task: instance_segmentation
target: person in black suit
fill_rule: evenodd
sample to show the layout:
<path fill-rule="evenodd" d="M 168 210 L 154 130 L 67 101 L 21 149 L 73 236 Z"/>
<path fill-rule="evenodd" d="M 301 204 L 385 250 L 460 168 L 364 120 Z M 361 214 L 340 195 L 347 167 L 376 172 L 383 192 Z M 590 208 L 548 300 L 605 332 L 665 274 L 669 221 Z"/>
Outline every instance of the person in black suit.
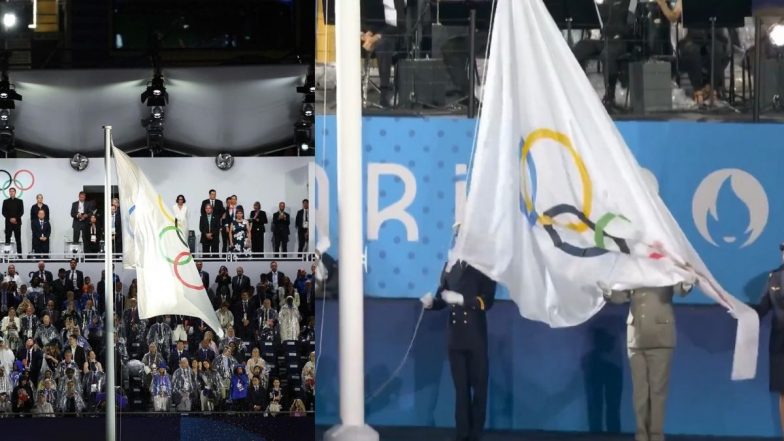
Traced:
<path fill-rule="evenodd" d="M 361 37 L 362 49 L 369 53 L 375 52 L 379 69 L 380 106 L 391 108 L 393 93 L 390 81 L 392 69 L 396 56 L 405 52 L 406 16 L 407 0 L 361 0 L 362 20 L 361 27 L 362 33 Z M 384 13 L 386 9 L 395 11 L 394 15 Z"/>
<path fill-rule="evenodd" d="M 307 198 L 302 201 L 302 208 L 297 213 L 295 223 L 298 235 L 298 253 L 307 250 L 309 234 L 309 202 Z"/>
<path fill-rule="evenodd" d="M 273 290 L 277 290 L 278 287 L 282 286 L 285 275 L 283 272 L 277 271 L 278 265 L 276 261 L 272 261 L 270 264 L 271 271 L 266 274 L 266 278 L 270 285 Z"/>
<path fill-rule="evenodd" d="M 495 296 L 496 282 L 463 261 L 458 261 L 448 270 L 445 266 L 435 298 L 429 293 L 420 299 L 425 309 L 439 310 L 450 307 L 448 346 L 449 361 L 456 394 L 456 407 L 455 412 L 457 440 L 479 440 L 484 427 L 487 401 L 488 365 L 486 311 L 492 308 Z"/>
<path fill-rule="evenodd" d="M 236 276 L 232 277 L 231 285 L 232 289 L 232 297 L 234 300 L 239 299 L 240 293 L 246 291 L 252 291 L 251 285 L 250 278 L 244 274 L 244 270 L 240 265 L 236 269 Z"/>
<path fill-rule="evenodd" d="M 262 412 L 267 409 L 267 391 L 261 386 L 259 377 L 255 376 L 252 378 L 250 387 L 248 393 L 247 401 L 250 411 L 255 412 Z"/>
<path fill-rule="evenodd" d="M 782 296 L 784 292 L 784 264 L 769 273 L 766 289 L 758 305 L 752 306 L 759 315 L 760 319 L 772 311 L 773 315 L 770 334 L 769 349 L 769 390 L 779 395 L 779 402 L 780 424 L 784 428 L 784 302 L 782 302 Z M 779 247 L 784 261 L 784 242 Z"/>
<path fill-rule="evenodd" d="M 76 269 L 77 263 L 76 259 L 71 259 L 69 263 L 70 267 L 70 270 L 66 272 L 66 291 L 73 291 L 75 295 L 75 299 L 78 300 L 81 295 L 84 282 L 84 277 L 82 271 Z"/>
<path fill-rule="evenodd" d="M 201 260 L 197 260 L 195 263 L 204 287 L 206 288 L 204 289 L 209 289 L 210 286 L 210 282 L 209 273 L 205 271 L 203 271 L 203 263 Z"/>
<path fill-rule="evenodd" d="M 193 359 L 193 355 L 185 348 L 187 341 L 183 340 L 178 340 L 176 343 L 176 347 L 172 350 L 168 360 L 168 364 L 170 368 L 170 372 L 173 373 L 178 367 L 182 358 L 186 358 L 190 364 L 191 360 Z"/>
<path fill-rule="evenodd" d="M 216 198 L 216 190 L 212 189 L 209 192 L 209 198 L 204 200 L 201 206 L 201 210 L 200 214 L 205 216 L 206 212 L 205 207 L 208 205 L 212 207 L 214 216 L 215 214 L 219 219 L 223 214 L 224 210 L 224 206 L 222 202 Z"/>
<path fill-rule="evenodd" d="M 122 225 L 121 216 L 118 210 L 118 206 L 112 203 L 111 208 L 111 225 L 112 245 L 112 249 L 113 253 L 122 253 Z"/>
<path fill-rule="evenodd" d="M 48 205 L 43 203 L 43 195 L 39 193 L 36 197 L 36 203 L 31 206 L 30 214 L 30 218 L 31 222 L 37 220 L 39 211 L 44 211 L 45 215 L 45 220 L 48 221 L 50 220 L 50 213 Z"/>
<path fill-rule="evenodd" d="M 287 253 L 287 244 L 289 239 L 290 229 L 290 217 L 285 211 L 285 202 L 279 202 L 279 210 L 272 215 L 273 250 L 276 254 L 276 258 L 280 256 L 276 253 Z"/>
<path fill-rule="evenodd" d="M 51 235 L 51 225 L 45 218 L 45 212 L 39 209 L 37 217 L 31 224 L 32 234 L 32 249 L 34 254 L 43 259 L 44 254 L 49 254 L 50 250 L 50 243 L 49 239 Z"/>
<path fill-rule="evenodd" d="M 100 243 L 103 237 L 102 229 L 95 214 L 89 215 L 89 221 L 85 228 L 83 233 L 84 247 L 84 253 L 99 253 L 101 248 Z"/>
<path fill-rule="evenodd" d="M 268 222 L 266 211 L 262 211 L 260 202 L 256 201 L 253 205 L 254 210 L 250 214 L 249 219 L 251 226 L 251 251 L 254 253 L 264 253 L 264 235 L 266 230 L 265 226 Z"/>
<path fill-rule="evenodd" d="M 200 218 L 199 227 L 201 234 L 200 241 L 202 245 L 202 252 L 208 257 L 214 257 L 218 251 L 219 244 L 220 218 L 213 210 L 212 206 L 209 203 L 203 206 L 204 213 Z M 212 195 L 214 191 L 210 193 Z"/>
<path fill-rule="evenodd" d="M 58 278 L 51 283 L 52 291 L 55 295 L 56 299 L 56 305 L 61 305 L 66 298 L 67 286 L 66 271 L 63 267 L 58 270 Z M 40 262 L 39 267 L 40 269 Z"/>
<path fill-rule="evenodd" d="M 42 260 L 37 263 L 38 271 L 33 271 L 29 273 L 29 277 L 31 280 L 33 276 L 37 275 L 42 282 L 45 282 L 52 286 L 53 280 L 53 275 L 50 271 L 46 270 L 45 262 Z"/>
<path fill-rule="evenodd" d="M 82 191 L 79 193 L 78 200 L 72 203 L 71 211 L 70 214 L 73 219 L 72 223 L 73 235 L 73 242 L 79 242 L 81 236 L 84 232 L 85 228 L 89 222 L 89 217 L 96 211 L 95 202 L 86 200 L 86 193 Z"/>
<path fill-rule="evenodd" d="M 221 232 L 221 252 L 225 254 L 228 250 L 229 244 L 229 230 L 234 221 L 237 209 L 232 203 L 233 201 L 231 196 L 226 198 L 225 208 L 223 214 L 220 218 Z"/>
<path fill-rule="evenodd" d="M 72 334 L 68 336 L 67 346 L 63 349 L 67 351 L 70 350 L 73 359 L 77 366 L 83 366 L 87 359 L 87 355 L 85 351 L 82 347 L 78 346 L 77 334 Z"/>
<path fill-rule="evenodd" d="M 253 337 L 253 330 L 254 320 L 256 316 L 257 304 L 249 298 L 251 291 L 249 287 L 247 290 L 243 290 L 234 306 L 232 313 L 234 318 L 234 328 L 238 337 L 243 340 L 248 341 Z"/>
<path fill-rule="evenodd" d="M 25 344 L 25 348 L 21 351 L 17 358 L 23 361 L 24 366 L 30 373 L 30 378 L 34 385 L 38 383 L 43 361 L 43 352 L 34 345 L 34 338 L 28 338 Z"/>
<path fill-rule="evenodd" d="M 22 217 L 24 214 L 23 200 L 16 198 L 16 188 L 9 188 L 9 198 L 3 201 L 2 208 L 2 214 L 5 219 L 5 242 L 10 243 L 12 234 L 16 243 L 17 253 L 22 255 L 21 233 Z"/>

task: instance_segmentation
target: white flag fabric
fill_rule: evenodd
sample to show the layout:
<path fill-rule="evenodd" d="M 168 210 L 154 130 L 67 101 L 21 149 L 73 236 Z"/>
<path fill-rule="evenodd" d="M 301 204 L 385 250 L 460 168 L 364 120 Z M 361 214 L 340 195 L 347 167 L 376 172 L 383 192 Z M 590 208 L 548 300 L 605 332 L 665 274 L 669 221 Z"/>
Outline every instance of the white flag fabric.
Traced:
<path fill-rule="evenodd" d="M 712 276 L 656 192 L 647 186 L 639 167 L 541 0 L 498 0 L 483 103 L 464 216 L 450 259 L 462 259 L 507 287 L 522 316 L 558 327 L 578 325 L 591 317 L 605 305 L 596 282 L 603 282 L 615 289 L 670 285 L 699 278 L 699 289 L 727 309 L 739 319 L 732 375 L 732 379 L 747 379 L 755 376 L 759 321 L 756 312 L 724 291 Z"/>
<path fill-rule="evenodd" d="M 126 268 L 135 268 L 137 275 L 137 298 L 140 318 L 144 319 L 167 314 L 175 314 L 199 317 L 213 330 L 219 338 L 223 338 L 223 332 L 216 314 L 213 309 L 186 242 L 188 236 L 175 225 L 174 218 L 145 175 L 125 153 L 113 146 L 113 152 L 116 162 L 120 196 L 123 213 L 123 263 Z"/>

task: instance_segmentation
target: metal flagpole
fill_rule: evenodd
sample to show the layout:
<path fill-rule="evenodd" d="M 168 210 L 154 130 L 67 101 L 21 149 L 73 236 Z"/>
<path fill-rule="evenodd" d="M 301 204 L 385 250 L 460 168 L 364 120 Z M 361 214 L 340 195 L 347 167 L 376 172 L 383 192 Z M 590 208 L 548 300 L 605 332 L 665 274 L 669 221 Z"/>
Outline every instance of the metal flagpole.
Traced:
<path fill-rule="evenodd" d="M 111 185 L 111 151 L 112 139 L 111 134 L 112 126 L 103 126 L 105 138 L 105 179 L 104 202 L 104 268 L 105 308 L 106 338 L 105 347 L 109 349 L 106 359 L 106 441 L 114 441 L 116 437 L 115 376 L 114 308 L 114 282 L 112 264 L 113 245 L 111 238 L 112 219 L 111 214 L 111 202 L 112 198 Z"/>
<path fill-rule="evenodd" d="M 335 2 L 335 23 L 337 91 L 336 95 L 337 143 L 337 155 L 340 271 L 339 282 L 341 289 L 339 300 L 339 354 L 340 410 L 341 424 L 333 427 L 325 434 L 325 439 L 331 441 L 378 441 L 380 435 L 364 422 L 364 398 L 363 259 L 363 219 L 362 206 L 363 196 L 361 134 L 361 62 L 358 50 L 360 31 L 360 0 L 341 0 Z"/>

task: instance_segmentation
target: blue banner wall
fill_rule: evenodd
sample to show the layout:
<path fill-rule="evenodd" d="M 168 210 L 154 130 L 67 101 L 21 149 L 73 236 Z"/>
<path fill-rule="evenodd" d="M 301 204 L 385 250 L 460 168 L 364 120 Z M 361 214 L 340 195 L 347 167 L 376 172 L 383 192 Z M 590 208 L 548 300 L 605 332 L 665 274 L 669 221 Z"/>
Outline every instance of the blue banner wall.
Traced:
<path fill-rule="evenodd" d="M 784 207 L 777 197 L 784 184 L 781 147 L 784 125 L 677 122 L 619 122 L 618 127 L 641 165 L 654 177 L 661 196 L 687 236 L 722 285 L 741 300 L 754 301 L 759 297 L 767 272 L 780 263 L 779 242 L 783 241 Z M 365 176 L 365 235 L 368 267 L 365 282 L 366 295 L 374 297 L 419 297 L 435 287 L 451 241 L 451 227 L 462 209 L 476 121 L 462 118 L 405 118 L 371 117 L 363 120 L 363 157 Z M 329 231 L 332 246 L 327 252 L 337 259 L 336 148 L 334 115 L 317 118 L 318 148 L 316 174 L 316 210 L 328 209 L 329 215 L 317 223 L 317 235 Z M 698 292 L 680 301 L 691 303 L 708 303 L 709 299 Z"/>

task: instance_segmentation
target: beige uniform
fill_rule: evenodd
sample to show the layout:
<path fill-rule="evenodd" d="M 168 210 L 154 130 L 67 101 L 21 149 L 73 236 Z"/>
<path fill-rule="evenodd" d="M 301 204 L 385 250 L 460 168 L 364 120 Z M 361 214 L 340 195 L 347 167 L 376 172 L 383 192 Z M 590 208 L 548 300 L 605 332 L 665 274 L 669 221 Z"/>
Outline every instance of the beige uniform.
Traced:
<path fill-rule="evenodd" d="M 664 439 L 663 426 L 672 355 L 676 340 L 672 299 L 674 294 L 684 295 L 691 291 L 693 285 L 681 283 L 674 286 L 641 288 L 621 291 L 614 291 L 608 296 L 608 300 L 613 303 L 631 302 L 627 323 L 627 347 L 633 387 L 633 403 L 636 419 L 635 441 L 660 441 Z"/>

